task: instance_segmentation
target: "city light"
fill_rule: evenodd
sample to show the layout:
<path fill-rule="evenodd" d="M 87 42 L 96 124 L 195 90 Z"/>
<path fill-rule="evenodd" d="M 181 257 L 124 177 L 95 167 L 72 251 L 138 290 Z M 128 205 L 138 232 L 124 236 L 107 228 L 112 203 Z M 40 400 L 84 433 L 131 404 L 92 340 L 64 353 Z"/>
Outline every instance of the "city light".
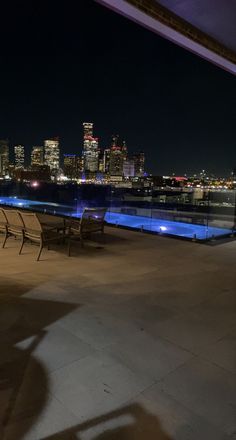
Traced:
<path fill-rule="evenodd" d="M 36 181 L 32 182 L 31 186 L 34 187 L 38 187 L 39 185 L 40 184 Z"/>

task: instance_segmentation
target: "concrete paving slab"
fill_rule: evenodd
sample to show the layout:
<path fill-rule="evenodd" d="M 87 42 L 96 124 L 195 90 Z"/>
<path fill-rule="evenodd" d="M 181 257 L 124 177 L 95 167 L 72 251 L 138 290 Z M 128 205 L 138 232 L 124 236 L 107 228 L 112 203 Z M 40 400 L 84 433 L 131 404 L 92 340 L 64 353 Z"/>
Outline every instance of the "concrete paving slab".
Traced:
<path fill-rule="evenodd" d="M 74 414 L 83 420 L 89 418 L 97 416 L 116 409 L 128 400 L 133 396 L 138 394 L 153 383 L 153 381 L 134 373 L 124 365 L 123 365 L 110 356 L 101 352 L 96 356 L 89 356 L 68 366 L 55 371 L 50 376 L 52 394 L 60 401 Z"/>
<path fill-rule="evenodd" d="M 215 343 L 208 346 L 200 353 L 201 357 L 202 357 L 233 373 L 235 374 L 236 370 L 236 330 L 221 339 Z"/>
<path fill-rule="evenodd" d="M 155 381 L 160 379 L 194 356 L 190 353 L 160 338 L 152 338 L 147 332 L 141 331 L 129 336 L 126 339 L 119 343 L 113 344 L 104 350 L 116 359 L 136 373 L 138 372 L 141 375 L 146 376 Z"/>
<path fill-rule="evenodd" d="M 155 384 L 141 394 L 136 400 L 145 410 L 148 413 L 152 414 L 158 418 L 162 423 L 163 430 L 169 435 L 171 439 L 180 440 L 187 440 L 190 438 L 193 440 L 207 440 L 211 439 L 218 440 L 225 440 L 229 439 L 228 435 L 221 431 L 218 426 L 208 421 L 203 417 L 196 414 L 171 396 L 161 390 L 160 384 Z"/>
<path fill-rule="evenodd" d="M 221 430 L 229 435 L 234 433 L 236 429 L 236 376 L 208 362 L 199 359 L 193 358 L 177 369 L 162 380 L 160 384 L 163 391 L 170 395 L 197 414 L 203 417 L 214 425 L 218 426 Z"/>
<path fill-rule="evenodd" d="M 148 328 L 148 330 L 153 337 L 158 336 L 163 338 L 195 354 L 199 353 L 208 345 L 215 342 L 224 336 L 233 328 L 233 321 L 224 321 L 221 326 L 214 322 L 208 320 L 204 320 L 200 314 L 199 315 L 189 313 L 182 315 L 166 321 L 153 323 Z"/>

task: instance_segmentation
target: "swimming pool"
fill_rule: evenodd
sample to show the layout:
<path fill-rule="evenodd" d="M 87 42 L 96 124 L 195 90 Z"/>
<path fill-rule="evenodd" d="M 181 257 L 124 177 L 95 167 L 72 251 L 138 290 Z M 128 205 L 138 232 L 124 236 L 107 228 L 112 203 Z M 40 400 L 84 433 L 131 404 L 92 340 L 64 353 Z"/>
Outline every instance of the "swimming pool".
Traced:
<path fill-rule="evenodd" d="M 161 219 L 138 215 L 125 214 L 108 210 L 105 218 L 108 224 L 139 230 L 170 236 L 180 237 L 195 240 L 208 240 L 212 238 L 228 236 L 232 234 L 232 229 L 223 227 L 208 226 Z M 71 217 L 80 218 L 83 209 L 73 210 L 70 206 L 66 205 L 48 202 L 42 202 L 23 199 L 15 197 L 0 197 L 0 205 L 13 206 L 19 208 L 23 208 L 56 215 L 56 214 Z"/>

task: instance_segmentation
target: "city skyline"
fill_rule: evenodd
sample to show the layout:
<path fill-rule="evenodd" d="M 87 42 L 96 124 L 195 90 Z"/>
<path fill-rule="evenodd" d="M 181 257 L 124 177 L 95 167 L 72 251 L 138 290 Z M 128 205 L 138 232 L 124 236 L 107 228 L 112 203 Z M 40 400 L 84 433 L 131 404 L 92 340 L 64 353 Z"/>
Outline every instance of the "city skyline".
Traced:
<path fill-rule="evenodd" d="M 83 120 L 92 120 L 97 128 L 102 147 L 106 148 L 112 134 L 117 132 L 124 135 L 130 151 L 143 150 L 147 158 L 147 168 L 154 174 L 164 174 L 174 171 L 178 174 L 190 173 L 205 168 L 217 174 L 227 175 L 236 164 L 234 123 L 236 114 L 236 91 L 234 85 L 235 78 L 229 74 L 120 16 L 89 0 L 80 2 L 80 15 L 73 15 L 73 6 L 68 9 L 65 1 L 55 7 L 54 2 L 36 7 L 24 0 L 20 8 L 9 10 L 6 4 L 3 9 L 0 46 L 2 64 L 0 93 L 2 105 L 0 111 L 1 124 L 0 139 L 9 137 L 11 144 L 24 144 L 28 155 L 31 147 L 41 139 L 60 136 L 62 153 L 76 153 L 84 141 L 80 128 Z M 6 33 L 10 17 L 12 32 Z M 57 21 L 57 32 L 50 24 Z"/>
<path fill-rule="evenodd" d="M 93 122 L 83 122 L 83 144 L 81 149 L 74 154 L 67 152 L 61 153 L 60 141 L 59 137 L 44 140 L 41 146 L 32 146 L 27 159 L 25 146 L 21 144 L 10 146 L 9 139 L 5 139 L 0 140 L 0 178 L 11 178 L 24 179 L 27 175 L 22 171 L 30 171 L 31 180 L 35 170 L 36 175 L 40 176 L 40 168 L 43 173 L 46 172 L 54 179 L 59 177 L 64 170 L 64 175 L 73 179 L 88 179 L 92 178 L 96 175 L 113 176 L 115 181 L 117 178 L 142 177 L 146 174 L 144 166 L 145 162 L 145 154 L 138 150 L 134 153 L 128 152 L 127 146 L 125 140 L 118 135 L 112 135 L 108 148 L 102 148 L 99 144 L 99 138 L 94 136 L 94 126 Z"/>
<path fill-rule="evenodd" d="M 17 144 L 15 145 L 11 143 L 9 138 L 4 139 L 0 139 L 0 144 L 7 142 L 8 146 L 9 165 L 19 166 L 19 162 L 17 165 L 18 158 L 16 152 L 16 148 L 21 147 L 20 154 L 23 154 L 22 164 L 27 168 L 33 165 L 40 165 L 47 164 L 51 169 L 55 167 L 50 166 L 51 160 L 45 159 L 45 148 L 47 149 L 45 143 L 54 144 L 56 143 L 56 149 L 58 148 L 57 156 L 56 160 L 58 164 L 55 168 L 64 170 L 64 156 L 75 156 L 78 158 L 82 159 L 83 155 L 84 143 L 83 145 L 84 139 L 82 135 L 82 143 L 77 150 L 73 152 L 69 150 L 61 149 L 61 138 L 58 136 L 53 137 L 41 140 L 41 145 L 34 143 L 34 145 Z M 165 173 L 152 173 L 146 166 L 145 172 L 150 175 L 158 176 L 173 175 L 189 176 L 200 175 L 204 172 L 210 176 L 225 177 L 229 177 L 234 172 L 236 168 L 234 165 L 224 173 L 215 173 L 213 169 L 207 169 L 204 167 L 198 169 L 194 169 L 189 172 L 186 170 L 182 173 L 177 173 L 174 168 Z M 110 138 L 110 142 L 107 146 L 101 147 L 101 137 L 95 137 L 98 149 L 105 156 L 107 151 L 111 150 L 114 139 L 119 139 L 120 143 L 124 142 L 126 146 L 125 138 L 118 135 L 112 135 Z M 141 150 L 137 149 L 133 151 L 129 149 L 129 156 L 133 157 L 138 153 L 145 153 Z M 150 158 L 145 154 L 145 163 L 150 162 Z M 81 125 L 83 126 L 88 123 L 83 122 Z M 89 123 L 93 126 L 94 126 L 94 123 Z M 108 170 L 104 170 L 105 174 Z M 83 133 L 82 127 L 81 132 Z"/>

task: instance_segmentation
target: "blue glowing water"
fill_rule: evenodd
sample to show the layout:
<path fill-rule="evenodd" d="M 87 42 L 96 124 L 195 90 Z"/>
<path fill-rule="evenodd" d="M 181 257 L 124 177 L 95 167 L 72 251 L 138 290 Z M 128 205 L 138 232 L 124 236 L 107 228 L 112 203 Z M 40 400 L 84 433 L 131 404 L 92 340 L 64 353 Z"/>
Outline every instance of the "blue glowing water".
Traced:
<path fill-rule="evenodd" d="M 231 234 L 233 230 L 225 228 L 201 225 L 165 220 L 142 216 L 131 215 L 108 211 L 105 218 L 108 223 L 119 226 L 127 227 L 138 230 L 141 230 L 176 236 L 193 239 L 204 240 L 211 238 L 211 237 L 226 236 Z M 38 211 L 78 218 L 81 216 L 83 210 L 71 211 L 69 206 L 55 203 L 42 202 L 23 199 L 19 199 L 16 197 L 0 197 L 0 204 L 17 207 L 19 208 L 34 209 Z"/>

